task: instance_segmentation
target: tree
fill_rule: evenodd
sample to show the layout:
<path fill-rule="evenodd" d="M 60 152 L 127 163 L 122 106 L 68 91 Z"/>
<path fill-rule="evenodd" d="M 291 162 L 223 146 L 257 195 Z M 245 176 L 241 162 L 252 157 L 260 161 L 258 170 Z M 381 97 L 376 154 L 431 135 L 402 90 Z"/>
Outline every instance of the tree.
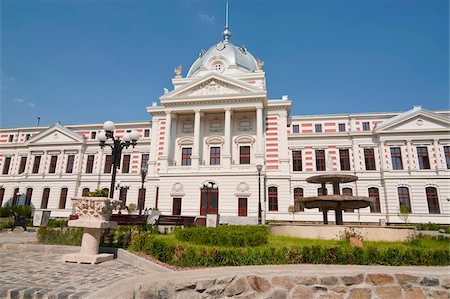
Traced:
<path fill-rule="evenodd" d="M 409 223 L 408 222 L 410 212 L 409 208 L 405 205 L 404 204 L 400 204 L 399 208 L 399 212 L 398 215 L 400 219 L 402 219 L 405 224 Z"/>

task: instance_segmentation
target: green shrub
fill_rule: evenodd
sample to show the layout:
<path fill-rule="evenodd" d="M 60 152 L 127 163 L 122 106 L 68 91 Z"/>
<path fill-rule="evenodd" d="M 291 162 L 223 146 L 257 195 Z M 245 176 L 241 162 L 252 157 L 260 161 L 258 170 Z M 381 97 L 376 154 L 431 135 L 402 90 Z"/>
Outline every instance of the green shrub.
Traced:
<path fill-rule="evenodd" d="M 186 267 L 205 266 L 231 266 L 277 264 L 298 264 L 302 263 L 321 264 L 348 264 L 371 265 L 394 265 L 398 266 L 409 265 L 425 265 L 442 266 L 449 265 L 450 249 L 439 249 L 397 245 L 392 247 L 378 246 L 369 246 L 365 248 L 356 248 L 349 246 L 332 246 L 320 245 L 298 246 L 263 246 L 249 247 L 211 246 L 199 245 L 179 241 L 170 236 L 154 235 L 143 233 L 131 239 L 130 249 L 148 254 L 164 262 L 174 265 Z"/>
<path fill-rule="evenodd" d="M 54 228 L 64 228 L 68 226 L 68 220 L 60 220 L 50 219 L 46 227 L 49 229 Z"/>
<path fill-rule="evenodd" d="M 96 189 L 95 191 L 89 192 L 88 191 L 88 196 L 91 197 L 108 197 L 108 191 L 100 189 Z"/>
<path fill-rule="evenodd" d="M 69 245 L 73 245 L 77 246 L 81 245 L 81 242 L 83 231 L 81 228 L 71 228 L 67 227 L 63 228 L 50 228 L 42 226 L 38 229 L 37 238 L 40 243 L 46 244 Z"/>
<path fill-rule="evenodd" d="M 268 228 L 264 226 L 247 226 L 228 225 L 224 226 L 220 226 L 216 228 L 208 228 L 201 226 L 177 230 L 175 233 L 176 238 L 181 241 L 191 242 L 197 244 L 224 246 L 237 246 L 239 247 L 256 246 L 267 244 L 268 236 Z"/>
<path fill-rule="evenodd" d="M 3 207 L 0 207 L 0 217 L 12 217 L 14 212 L 21 217 L 26 219 L 30 219 L 31 217 L 32 210 L 31 206 L 24 205 L 18 206 L 13 206 L 7 205 Z"/>
<path fill-rule="evenodd" d="M 443 230 L 447 233 L 450 233 L 450 226 L 446 225 L 440 225 L 430 222 L 426 224 L 421 224 L 417 225 L 418 229 L 421 230 L 436 231 Z"/>
<path fill-rule="evenodd" d="M 127 225 L 122 225 L 117 228 L 118 229 L 103 230 L 103 237 L 104 241 L 101 245 L 103 246 L 125 248 L 128 248 L 130 245 L 133 238 L 145 233 L 150 234 L 158 234 L 158 229 L 149 224 L 145 224 L 137 226 Z"/>

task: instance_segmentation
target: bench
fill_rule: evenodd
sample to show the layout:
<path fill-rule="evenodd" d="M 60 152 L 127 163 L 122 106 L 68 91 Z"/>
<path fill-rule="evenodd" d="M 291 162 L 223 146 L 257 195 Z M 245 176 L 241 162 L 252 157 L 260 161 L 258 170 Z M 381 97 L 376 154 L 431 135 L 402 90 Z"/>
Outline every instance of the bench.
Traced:
<path fill-rule="evenodd" d="M 189 226 L 193 226 L 195 222 L 195 216 L 189 216 L 169 215 L 159 215 L 159 217 L 155 223 L 156 226 L 162 225 L 175 226 L 183 226 L 187 227 Z"/>
<path fill-rule="evenodd" d="M 11 231 L 13 231 L 15 227 L 20 226 L 25 230 L 23 231 L 27 231 L 26 224 L 27 224 L 27 220 L 23 218 L 14 212 L 13 213 L 14 221 L 12 226 Z"/>
<path fill-rule="evenodd" d="M 115 221 L 120 225 L 143 225 L 147 223 L 147 219 L 148 215 L 144 215 L 126 214 L 112 214 L 109 220 L 111 221 Z"/>

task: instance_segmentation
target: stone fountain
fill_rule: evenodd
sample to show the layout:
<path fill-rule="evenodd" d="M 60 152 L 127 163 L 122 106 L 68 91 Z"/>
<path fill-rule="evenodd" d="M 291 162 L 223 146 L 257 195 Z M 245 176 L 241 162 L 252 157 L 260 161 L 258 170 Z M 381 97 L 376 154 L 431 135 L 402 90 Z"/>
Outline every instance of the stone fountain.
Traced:
<path fill-rule="evenodd" d="M 304 204 L 305 208 L 320 208 L 323 213 L 324 224 L 328 224 L 328 215 L 327 217 L 328 210 L 334 210 L 335 212 L 336 225 L 343 225 L 342 211 L 348 209 L 357 209 L 369 206 L 375 199 L 368 197 L 360 196 L 340 195 L 340 183 L 355 182 L 359 178 L 353 175 L 339 174 L 328 174 L 326 175 L 319 175 L 310 177 L 306 179 L 307 182 L 312 183 L 321 184 L 323 194 L 318 196 L 310 197 L 305 197 L 300 199 Z M 333 194 L 328 196 L 326 186 L 327 182 L 333 184 Z"/>
<path fill-rule="evenodd" d="M 95 264 L 113 259 L 114 258 L 113 254 L 99 253 L 99 249 L 101 233 L 101 229 L 112 228 L 117 228 L 117 222 L 109 221 L 112 212 L 116 207 L 120 205 L 120 201 L 104 197 L 73 197 L 72 201 L 75 212 L 78 216 L 78 220 L 71 220 L 67 223 L 69 227 L 79 227 L 84 229 L 80 253 L 67 254 L 62 257 L 63 261 L 68 262 Z"/>

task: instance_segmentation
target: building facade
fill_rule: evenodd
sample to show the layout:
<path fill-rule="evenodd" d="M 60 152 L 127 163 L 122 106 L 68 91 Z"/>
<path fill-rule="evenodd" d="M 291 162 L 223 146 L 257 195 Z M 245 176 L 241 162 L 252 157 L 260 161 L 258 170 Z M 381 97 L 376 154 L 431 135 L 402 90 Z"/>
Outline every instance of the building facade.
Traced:
<path fill-rule="evenodd" d="M 262 61 L 253 57 L 245 47 L 238 47 L 230 42 L 231 32 L 226 28 L 221 41 L 201 53 L 183 78 L 181 66 L 175 69 L 172 89 L 147 108 L 151 121 L 116 124 L 115 136 L 120 138 L 125 132 L 135 129 L 142 135 L 138 144 L 123 151 L 121 165 L 117 177 L 118 184 L 115 198 L 122 200 L 124 204 L 143 202 L 146 208 L 158 208 L 163 214 L 190 215 L 201 218 L 209 214 L 219 214 L 222 223 L 257 223 L 260 201 L 263 220 L 290 220 L 314 222 L 322 219 L 322 213 L 316 209 L 303 209 L 301 203 L 296 200 L 304 196 L 314 196 L 321 192 L 317 185 L 307 183 L 306 178 L 317 174 L 340 173 L 358 175 L 358 181 L 340 186 L 343 194 L 370 196 L 376 199 L 372 206 L 356 211 L 346 211 L 344 217 L 345 222 L 379 222 L 400 223 L 399 208 L 402 204 L 410 211 L 409 221 L 415 223 L 450 223 L 450 111 L 430 111 L 417 106 L 406 112 L 299 116 L 289 116 L 292 101 L 287 95 L 278 99 L 268 99 L 265 74 Z M 54 217 L 68 216 L 71 212 L 70 197 L 84 195 L 95 189 L 109 189 L 111 177 L 111 153 L 108 147 L 101 149 L 95 135 L 102 130 L 102 124 L 63 126 L 56 124 L 50 127 L 37 127 L 0 129 L 0 204 L 28 204 L 37 209 L 50 209 Z M 143 182 L 141 176 L 141 166 L 148 164 L 148 172 Z M 300 212 L 293 214 L 288 212 L 289 206 L 297 206 Z M 334 214 L 329 214 L 330 221 L 334 221 Z"/>

